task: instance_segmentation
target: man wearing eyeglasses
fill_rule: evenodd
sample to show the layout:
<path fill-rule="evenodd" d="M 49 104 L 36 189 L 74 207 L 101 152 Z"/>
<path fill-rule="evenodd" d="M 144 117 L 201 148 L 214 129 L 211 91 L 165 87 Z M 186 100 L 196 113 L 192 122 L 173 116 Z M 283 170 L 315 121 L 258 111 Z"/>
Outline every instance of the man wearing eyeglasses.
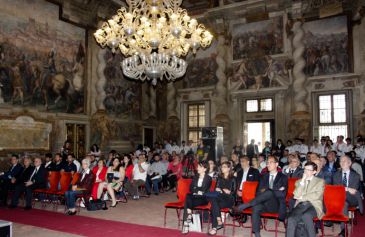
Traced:
<path fill-rule="evenodd" d="M 288 218 L 288 222 L 286 234 L 286 237 L 294 237 L 300 235 L 296 233 L 298 227 L 298 223 L 303 222 L 305 230 L 309 237 L 315 237 L 316 235 L 315 228 L 313 222 L 313 218 L 316 217 L 322 218 L 323 214 L 323 195 L 325 182 L 322 178 L 315 177 L 317 170 L 317 165 L 310 161 L 305 164 L 303 177 L 295 183 L 294 197 L 295 201 L 296 199 L 294 207 L 291 211 Z"/>
<path fill-rule="evenodd" d="M 358 207 L 361 214 L 363 214 L 363 203 L 361 198 L 360 187 L 360 177 L 355 171 L 351 170 L 352 161 L 350 157 L 346 155 L 342 155 L 340 159 L 340 164 L 341 170 L 338 170 L 333 176 L 333 185 L 341 185 L 345 186 L 346 194 L 346 200 L 343 213 L 347 216 L 349 207 Z M 344 224 L 341 222 L 341 231 L 340 236 L 345 236 Z"/>
<path fill-rule="evenodd" d="M 259 184 L 257 191 L 256 196 L 253 200 L 247 203 L 242 204 L 233 208 L 233 213 L 239 213 L 243 210 L 252 207 L 253 212 L 252 215 L 252 230 L 255 236 L 256 237 L 260 237 L 260 228 L 261 222 L 260 215 L 265 212 L 272 213 L 278 213 L 279 217 L 278 219 L 282 221 L 285 220 L 286 212 L 286 204 L 285 200 L 287 192 L 288 186 L 288 180 L 287 176 L 282 173 L 278 171 L 278 167 L 279 163 L 277 158 L 273 156 L 269 156 L 267 160 L 267 165 L 268 173 L 263 174 L 260 179 Z"/>

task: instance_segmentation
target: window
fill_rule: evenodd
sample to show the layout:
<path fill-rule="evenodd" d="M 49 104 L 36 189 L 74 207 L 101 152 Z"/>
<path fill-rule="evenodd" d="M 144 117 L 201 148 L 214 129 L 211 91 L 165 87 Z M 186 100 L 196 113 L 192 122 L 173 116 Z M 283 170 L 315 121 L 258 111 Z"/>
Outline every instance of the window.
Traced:
<path fill-rule="evenodd" d="M 273 110 L 272 103 L 272 99 L 270 98 L 266 98 L 262 99 L 258 99 L 250 100 L 246 100 L 246 112 L 269 112 Z"/>
<path fill-rule="evenodd" d="M 197 145 L 198 142 L 201 137 L 201 131 L 202 127 L 205 127 L 205 104 L 192 104 L 188 105 L 188 131 L 187 129 L 188 135 L 188 140 L 191 140 L 193 143 L 193 145 Z"/>
<path fill-rule="evenodd" d="M 335 142 L 337 135 L 342 135 L 347 138 L 348 134 L 348 111 L 349 113 L 348 106 L 347 95 L 344 93 L 338 93 L 340 94 L 335 94 L 319 95 L 318 98 L 319 120 L 319 138 L 323 136 L 329 136 Z"/>

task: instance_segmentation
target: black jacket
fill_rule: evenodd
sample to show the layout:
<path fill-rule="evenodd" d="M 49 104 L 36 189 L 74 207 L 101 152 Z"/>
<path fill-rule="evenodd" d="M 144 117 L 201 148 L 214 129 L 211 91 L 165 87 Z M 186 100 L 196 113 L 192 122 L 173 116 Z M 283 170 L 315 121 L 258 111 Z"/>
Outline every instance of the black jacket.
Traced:
<path fill-rule="evenodd" d="M 204 177 L 201 188 L 200 186 L 199 188 L 198 185 L 199 175 L 195 175 L 190 186 L 190 192 L 194 194 L 195 192 L 196 194 L 200 191 L 204 194 L 210 191 L 212 180 L 212 178 L 208 175 L 206 174 Z"/>
<path fill-rule="evenodd" d="M 260 177 L 260 174 L 258 170 L 254 168 L 250 167 L 248 171 L 248 172 L 247 176 L 246 181 L 259 181 Z M 237 183 L 236 181 L 237 186 L 237 190 L 239 190 L 242 180 L 244 172 L 243 173 L 243 169 L 241 169 L 237 174 L 237 179 L 236 177 Z"/>
<path fill-rule="evenodd" d="M 46 188 L 47 186 L 47 172 L 45 168 L 41 165 L 38 169 L 37 173 L 34 174 L 31 180 L 33 183 L 31 187 L 33 189 L 37 189 Z M 33 172 L 35 168 L 36 167 L 34 167 Z"/>
<path fill-rule="evenodd" d="M 18 164 L 15 165 L 13 169 L 13 166 L 10 167 L 8 171 L 4 173 L 5 174 L 0 177 L 5 180 L 7 179 L 9 180 L 13 178 L 18 179 L 22 173 L 23 169 L 23 166 L 18 163 Z"/>
<path fill-rule="evenodd" d="M 275 178 L 273 186 L 273 191 L 275 196 L 279 203 L 279 218 L 280 220 L 284 220 L 286 215 L 286 198 L 288 187 L 288 177 L 281 172 L 278 172 Z M 266 190 L 269 190 L 269 187 L 270 173 L 266 173 L 261 176 L 261 177 L 257 191 L 258 193 L 257 195 Z M 280 190 L 283 186 L 284 190 Z"/>

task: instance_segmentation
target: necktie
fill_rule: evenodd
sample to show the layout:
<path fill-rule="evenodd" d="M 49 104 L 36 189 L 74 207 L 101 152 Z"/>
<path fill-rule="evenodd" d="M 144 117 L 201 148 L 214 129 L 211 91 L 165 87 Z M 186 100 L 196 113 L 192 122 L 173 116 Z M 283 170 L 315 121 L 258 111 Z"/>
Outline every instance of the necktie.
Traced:
<path fill-rule="evenodd" d="M 34 182 L 35 178 L 35 176 L 37 173 L 38 169 L 36 167 L 30 179 L 30 181 Z"/>
<path fill-rule="evenodd" d="M 292 177 L 294 172 L 294 170 L 290 170 L 290 177 Z"/>
<path fill-rule="evenodd" d="M 269 186 L 270 189 L 273 189 L 274 179 L 274 175 L 270 175 Z"/>
<path fill-rule="evenodd" d="M 343 175 L 343 179 L 342 182 L 343 180 L 343 184 L 346 188 L 347 186 L 347 175 L 345 172 Z"/>

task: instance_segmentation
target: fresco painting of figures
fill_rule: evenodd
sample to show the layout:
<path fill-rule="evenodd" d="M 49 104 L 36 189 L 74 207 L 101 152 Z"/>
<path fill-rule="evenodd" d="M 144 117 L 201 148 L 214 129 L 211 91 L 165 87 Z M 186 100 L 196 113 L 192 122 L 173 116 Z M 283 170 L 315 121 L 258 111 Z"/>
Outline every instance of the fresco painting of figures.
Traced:
<path fill-rule="evenodd" d="M 255 58 L 260 57 L 263 55 L 270 55 L 281 54 L 284 52 L 283 29 L 283 19 L 280 15 L 279 17 L 273 17 L 268 20 L 256 22 L 241 24 L 237 24 L 233 25 L 232 34 L 232 38 L 233 60 L 239 60 L 249 58 Z"/>
<path fill-rule="evenodd" d="M 312 21 L 304 23 L 303 27 L 305 32 L 305 41 L 306 47 L 304 55 L 306 62 L 305 72 L 307 76 L 317 76 L 351 72 L 349 56 L 348 33 L 347 16 L 339 16 Z"/>
<path fill-rule="evenodd" d="M 187 59 L 188 65 L 187 71 L 185 76 L 183 80 L 183 84 L 184 88 L 191 88 L 211 86 L 215 85 L 218 81 L 216 73 L 218 66 L 216 62 L 216 58 L 217 54 L 216 52 L 218 40 L 214 40 L 211 46 L 205 49 L 199 50 L 196 55 L 190 54 Z"/>
<path fill-rule="evenodd" d="M 76 113 L 84 113 L 84 103 L 85 91 L 84 87 L 85 47 L 85 30 L 65 22 L 59 20 L 59 6 L 40 0 L 29 1 L 25 0 L 2 0 L 0 6 L 0 103 L 11 105 L 36 108 L 40 111 Z"/>
<path fill-rule="evenodd" d="M 104 89 L 106 94 L 106 98 L 104 100 L 104 105 L 108 114 L 117 116 L 121 118 L 125 118 L 140 119 L 141 113 L 141 89 L 142 84 L 138 81 L 134 81 L 126 79 L 123 74 L 120 64 L 123 59 L 122 55 L 119 53 L 113 54 L 108 50 L 105 55 L 106 66 L 104 70 L 104 74 L 106 78 L 106 83 Z"/>

